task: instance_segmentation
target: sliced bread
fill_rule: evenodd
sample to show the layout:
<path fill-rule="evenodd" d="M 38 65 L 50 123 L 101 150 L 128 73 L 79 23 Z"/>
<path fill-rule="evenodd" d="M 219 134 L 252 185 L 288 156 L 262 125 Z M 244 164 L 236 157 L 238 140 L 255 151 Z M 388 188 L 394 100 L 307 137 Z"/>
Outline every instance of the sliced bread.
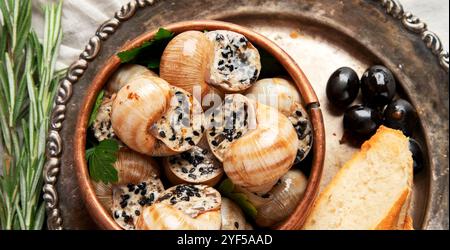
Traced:
<path fill-rule="evenodd" d="M 403 228 L 401 229 L 406 230 L 414 230 L 413 223 L 413 221 L 411 217 L 410 216 L 406 216 L 405 222 Z"/>
<path fill-rule="evenodd" d="M 404 136 L 402 132 L 381 126 L 373 137 L 362 145 L 360 152 L 356 153 L 350 161 L 345 164 L 319 196 L 303 228 L 308 230 L 323 229 L 345 229 L 354 230 L 379 229 L 383 230 L 392 229 L 397 229 L 399 224 L 403 224 L 406 212 L 405 207 L 409 207 L 408 202 L 411 190 L 413 172 L 412 165 L 413 161 L 409 146 L 408 138 Z"/>

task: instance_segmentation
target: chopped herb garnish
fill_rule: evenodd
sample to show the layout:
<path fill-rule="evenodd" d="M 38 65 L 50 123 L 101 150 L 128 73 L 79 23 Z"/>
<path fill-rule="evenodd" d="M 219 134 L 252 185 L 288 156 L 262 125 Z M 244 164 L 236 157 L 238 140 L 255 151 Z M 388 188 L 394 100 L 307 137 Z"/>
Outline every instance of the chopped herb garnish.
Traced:
<path fill-rule="evenodd" d="M 256 218 L 257 212 L 257 210 L 254 205 L 250 202 L 248 198 L 245 194 L 238 192 L 235 191 L 235 186 L 230 179 L 226 179 L 219 185 L 218 189 L 221 194 L 233 200 L 244 212 L 246 214 L 252 218 Z"/>
<path fill-rule="evenodd" d="M 174 35 L 175 34 L 163 28 L 160 28 L 152 40 L 148 41 L 144 43 L 140 46 L 129 50 L 118 53 L 121 63 L 130 63 L 142 65 L 147 67 L 151 69 L 159 69 L 160 59 L 162 54 L 169 41 L 173 38 Z"/>
<path fill-rule="evenodd" d="M 114 183 L 118 181 L 118 174 L 117 170 L 113 166 L 117 159 L 117 154 L 119 149 L 119 145 L 117 141 L 112 139 L 108 139 L 102 141 L 97 145 L 92 148 L 86 150 L 86 159 L 88 162 L 90 175 L 93 180 L 97 182 L 101 181 L 106 184 L 110 183 Z"/>
<path fill-rule="evenodd" d="M 95 102 L 94 107 L 92 110 L 89 121 L 88 126 L 88 127 L 92 126 L 95 120 L 98 113 L 100 107 L 103 101 L 104 94 L 104 90 L 102 90 L 98 95 Z"/>

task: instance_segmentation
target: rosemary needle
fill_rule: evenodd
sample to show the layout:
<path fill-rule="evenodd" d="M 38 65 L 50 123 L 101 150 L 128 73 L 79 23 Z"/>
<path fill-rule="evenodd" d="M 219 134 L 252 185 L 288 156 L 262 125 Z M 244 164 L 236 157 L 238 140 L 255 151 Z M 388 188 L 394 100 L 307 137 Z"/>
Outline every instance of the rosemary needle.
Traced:
<path fill-rule="evenodd" d="M 62 37 L 61 20 L 61 13 L 62 3 L 46 5 L 44 9 L 45 19 L 45 26 L 44 37 L 41 43 L 31 25 L 32 14 L 31 9 L 31 0 L 0 0 L 0 131 L 0 141 L 3 151 L 0 157 L 1 162 L 0 175 L 0 228 L 5 229 L 41 229 L 44 223 L 45 213 L 45 207 L 41 197 L 41 193 L 43 182 L 42 172 L 45 159 L 45 152 L 46 134 L 49 123 L 50 114 L 58 84 L 62 77 L 61 72 L 55 72 L 55 65 Z"/>

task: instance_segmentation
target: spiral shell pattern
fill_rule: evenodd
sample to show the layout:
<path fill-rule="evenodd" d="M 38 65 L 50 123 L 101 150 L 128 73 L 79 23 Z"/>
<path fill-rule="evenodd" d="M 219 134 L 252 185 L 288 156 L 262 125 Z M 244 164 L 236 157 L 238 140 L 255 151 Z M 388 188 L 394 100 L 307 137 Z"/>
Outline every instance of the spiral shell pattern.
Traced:
<path fill-rule="evenodd" d="M 160 119 L 162 115 L 168 108 L 170 97 L 170 88 L 168 83 L 161 79 L 156 77 L 140 76 L 142 77 L 135 78 L 118 92 L 113 104 L 111 118 L 112 125 L 115 132 L 119 139 L 132 149 L 141 153 L 153 156 L 166 153 L 171 151 L 167 147 L 152 135 L 150 129 L 153 124 Z"/>
<path fill-rule="evenodd" d="M 276 183 L 291 167 L 296 157 L 298 141 L 297 134 L 289 119 L 273 108 L 262 104 L 257 103 L 256 111 L 257 127 L 255 130 L 251 130 L 241 138 L 230 145 L 230 147 L 226 152 L 223 161 L 224 170 L 233 183 L 246 189 L 251 192 L 262 193 L 268 192 Z"/>

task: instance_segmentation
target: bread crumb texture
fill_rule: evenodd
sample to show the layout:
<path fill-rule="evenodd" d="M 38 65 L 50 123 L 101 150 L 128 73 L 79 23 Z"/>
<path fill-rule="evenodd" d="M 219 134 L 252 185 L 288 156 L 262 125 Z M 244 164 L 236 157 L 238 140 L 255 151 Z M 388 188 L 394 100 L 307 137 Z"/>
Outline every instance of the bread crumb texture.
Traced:
<path fill-rule="evenodd" d="M 342 168 L 319 196 L 309 217 L 304 225 L 304 229 L 331 229 L 353 229 L 357 230 L 374 229 L 395 229 L 400 216 L 400 211 L 407 200 L 411 188 L 412 170 L 412 157 L 408 145 L 408 138 L 404 136 L 402 132 L 381 126 L 373 137 L 364 143 L 360 151 L 353 156 Z"/>

